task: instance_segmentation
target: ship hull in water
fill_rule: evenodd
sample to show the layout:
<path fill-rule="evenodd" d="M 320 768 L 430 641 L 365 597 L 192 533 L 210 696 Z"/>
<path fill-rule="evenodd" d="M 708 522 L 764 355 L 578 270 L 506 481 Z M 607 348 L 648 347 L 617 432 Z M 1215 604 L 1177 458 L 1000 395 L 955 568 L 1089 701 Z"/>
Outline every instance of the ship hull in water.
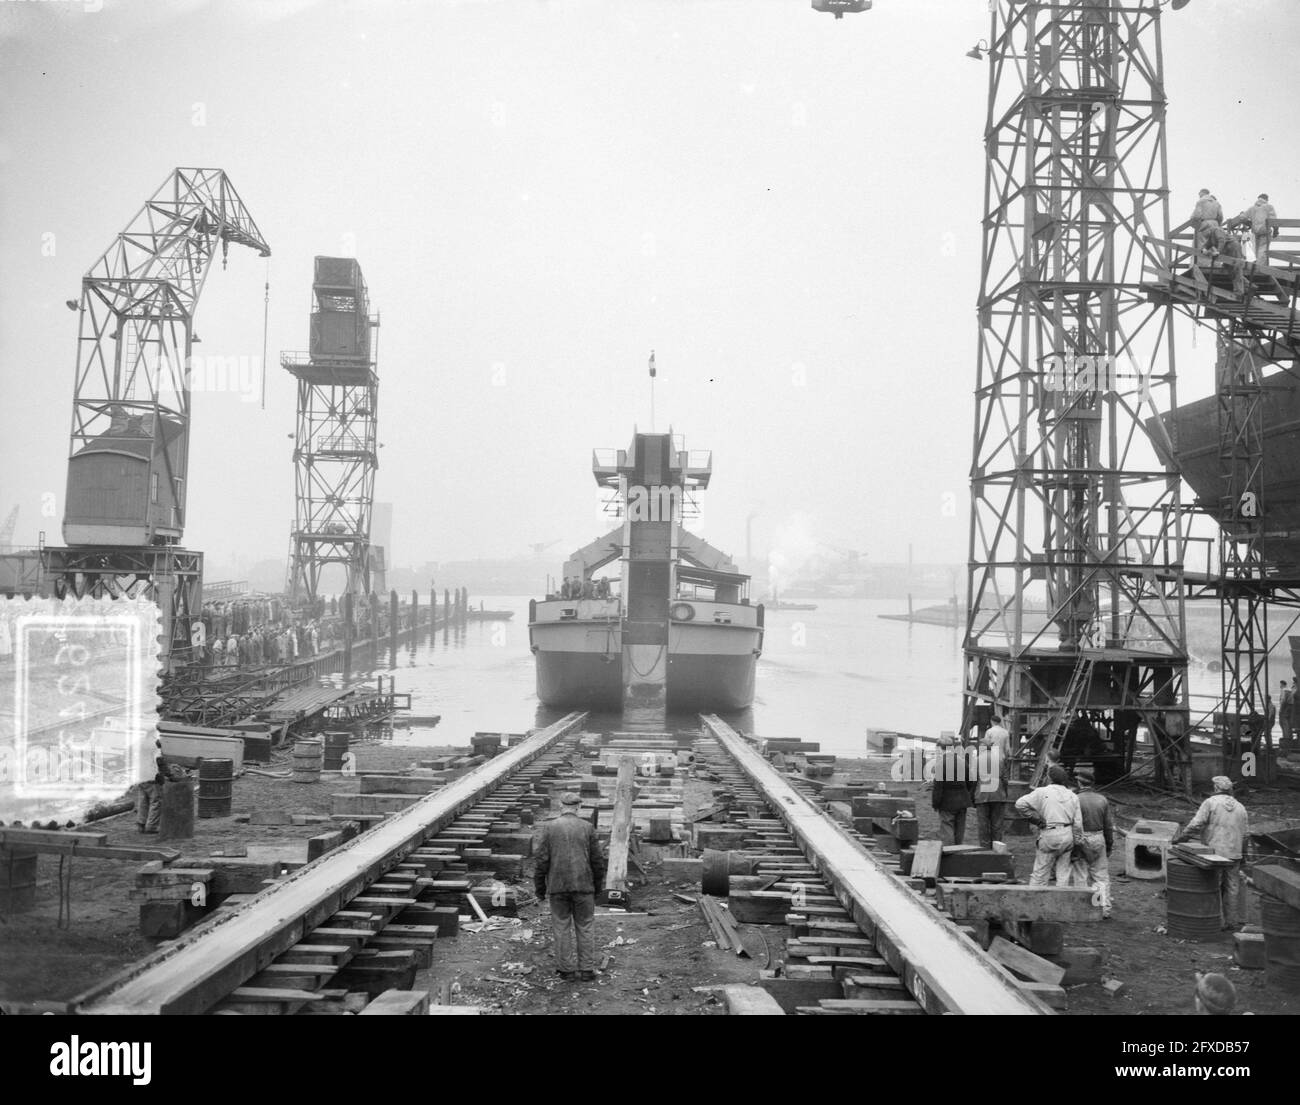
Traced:
<path fill-rule="evenodd" d="M 751 656 L 687 655 L 670 657 L 667 679 L 667 706 L 673 712 L 730 712 L 743 709 L 752 704 L 754 692 L 754 662 Z M 538 701 L 548 706 L 607 711 L 622 709 L 622 674 L 620 658 L 579 652 L 548 652 L 539 650 L 536 659 Z"/>
<path fill-rule="evenodd" d="M 673 624 L 669 628 L 669 660 L 667 672 L 667 706 L 672 712 L 732 712 L 746 708 L 754 702 L 756 657 L 761 649 L 762 626 L 753 625 Z M 623 703 L 623 674 L 617 622 L 601 621 L 534 621 L 530 626 L 535 661 L 538 700 L 546 706 L 598 710 L 621 710 Z"/>

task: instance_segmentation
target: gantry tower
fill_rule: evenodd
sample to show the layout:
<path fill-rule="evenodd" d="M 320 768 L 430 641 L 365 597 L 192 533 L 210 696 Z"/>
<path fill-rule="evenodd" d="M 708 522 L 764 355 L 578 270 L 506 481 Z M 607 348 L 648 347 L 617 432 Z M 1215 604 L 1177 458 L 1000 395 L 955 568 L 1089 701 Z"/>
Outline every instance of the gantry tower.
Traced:
<path fill-rule="evenodd" d="M 377 316 L 371 316 L 366 285 L 359 264 L 351 258 L 315 257 L 309 351 L 282 354 L 281 365 L 297 379 L 297 420 L 294 445 L 296 511 L 291 540 L 289 588 L 292 602 L 316 600 L 323 570 L 334 563 L 345 568 L 345 592 L 364 595 L 370 592 L 370 540 L 375 472 L 378 466 L 377 419 Z"/>
<path fill-rule="evenodd" d="M 1149 302 L 1141 286 L 1145 271 L 1167 268 L 1168 221 L 1165 154 L 1165 97 L 1157 0 L 996 0 L 991 17 L 983 236 L 964 670 L 963 732 L 983 728 L 992 709 L 1006 715 L 1025 777 L 1040 778 L 1049 749 L 1097 761 L 1111 771 L 1128 769 L 1137 727 L 1145 723 L 1155 745 L 1160 771 L 1185 784 L 1188 764 L 1183 514 L 1161 412 L 1175 403 L 1175 360 L 1169 309 Z"/>

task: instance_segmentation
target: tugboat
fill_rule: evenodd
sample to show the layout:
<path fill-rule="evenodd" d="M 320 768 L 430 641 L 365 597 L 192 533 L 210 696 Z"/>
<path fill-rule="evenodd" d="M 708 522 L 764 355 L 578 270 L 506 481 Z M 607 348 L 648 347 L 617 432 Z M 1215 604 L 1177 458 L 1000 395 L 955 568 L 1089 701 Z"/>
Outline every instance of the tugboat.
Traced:
<path fill-rule="evenodd" d="M 707 488 L 712 474 L 711 453 L 688 453 L 673 433 L 635 433 L 628 450 L 593 452 L 593 474 L 598 487 L 612 493 L 605 506 L 622 519 L 618 527 L 573 553 L 564 564 L 562 583 L 544 599 L 529 602 L 529 644 L 536 660 L 537 695 L 543 705 L 601 710 L 649 707 L 680 711 L 732 712 L 753 704 L 756 662 L 762 648 L 764 607 L 749 603 L 749 576 L 740 572 L 731 558 L 684 529 L 683 514 L 694 510 L 693 493 Z"/>

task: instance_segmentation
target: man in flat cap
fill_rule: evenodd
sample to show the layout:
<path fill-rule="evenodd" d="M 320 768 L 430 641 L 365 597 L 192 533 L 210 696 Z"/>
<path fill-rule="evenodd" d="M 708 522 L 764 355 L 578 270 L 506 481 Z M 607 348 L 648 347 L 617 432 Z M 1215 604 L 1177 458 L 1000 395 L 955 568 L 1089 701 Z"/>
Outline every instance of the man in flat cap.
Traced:
<path fill-rule="evenodd" d="M 1206 973 L 1196 972 L 1196 986 L 1194 994 L 1194 1007 L 1197 1015 L 1230 1015 L 1234 1013 L 1237 998 L 1235 987 L 1225 976 L 1219 973 Z"/>
<path fill-rule="evenodd" d="M 563 980 L 593 981 L 595 977 L 595 936 L 594 931 L 595 895 L 604 880 L 606 863 L 593 825 L 578 815 L 580 800 L 578 793 L 566 792 L 561 799 L 562 812 L 559 817 L 542 824 L 537 831 L 534 848 L 534 884 L 538 898 L 549 897 L 553 926 L 557 972 Z"/>
<path fill-rule="evenodd" d="M 1220 880 L 1221 917 L 1223 929 L 1235 929 L 1242 921 L 1239 904 L 1244 902 L 1242 881 L 1244 846 L 1248 829 L 1248 814 L 1244 806 L 1233 795 L 1233 783 L 1227 776 L 1217 776 L 1212 779 L 1213 794 L 1203 802 L 1186 828 L 1173 839 L 1176 844 L 1197 835 L 1220 856 L 1233 861 L 1230 867 L 1215 868 Z"/>
<path fill-rule="evenodd" d="M 1093 789 L 1095 776 L 1092 767 L 1078 766 L 1075 770 L 1083 834 L 1082 842 L 1074 848 L 1071 880 L 1074 885 L 1096 887 L 1100 893 L 1103 919 L 1109 919 L 1112 911 L 1112 899 L 1109 872 L 1109 862 L 1114 840 L 1114 821 L 1111 806 L 1107 798 Z"/>

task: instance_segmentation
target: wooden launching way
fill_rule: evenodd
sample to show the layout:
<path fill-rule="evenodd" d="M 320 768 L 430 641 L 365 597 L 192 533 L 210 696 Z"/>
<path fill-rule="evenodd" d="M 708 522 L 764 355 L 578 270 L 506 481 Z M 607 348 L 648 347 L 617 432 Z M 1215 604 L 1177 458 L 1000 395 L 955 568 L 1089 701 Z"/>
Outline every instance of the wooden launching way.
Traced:
<path fill-rule="evenodd" d="M 910 891 L 783 777 L 751 744 L 715 715 L 702 715 L 705 735 L 718 743 L 787 830 L 805 859 L 827 883 L 833 894 L 829 904 L 840 904 L 860 931 L 863 948 L 896 973 L 916 1012 L 969 1014 L 1030 1015 L 1051 1013 L 1046 1005 L 1024 989 L 1006 969 L 988 957 L 951 922 Z M 839 949 L 852 944 L 851 938 L 836 936 L 830 942 Z"/>
<path fill-rule="evenodd" d="M 302 983 L 306 979 L 327 977 L 362 944 L 370 943 L 377 932 L 368 927 L 354 929 L 340 922 L 358 920 L 364 905 L 366 918 L 379 917 L 380 934 L 393 927 L 387 923 L 415 900 L 391 893 L 402 879 L 417 879 L 402 863 L 515 773 L 576 732 L 587 715 L 574 712 L 412 804 L 389 815 L 370 830 L 258 894 L 223 917 L 212 919 L 75 999 L 72 1011 L 84 1014 L 200 1014 L 229 1001 L 293 1011 L 323 997 Z M 287 980 L 278 987 L 269 985 L 277 976 Z M 376 949 L 374 957 L 393 954 Z M 411 932 L 393 936 L 411 938 Z"/>

